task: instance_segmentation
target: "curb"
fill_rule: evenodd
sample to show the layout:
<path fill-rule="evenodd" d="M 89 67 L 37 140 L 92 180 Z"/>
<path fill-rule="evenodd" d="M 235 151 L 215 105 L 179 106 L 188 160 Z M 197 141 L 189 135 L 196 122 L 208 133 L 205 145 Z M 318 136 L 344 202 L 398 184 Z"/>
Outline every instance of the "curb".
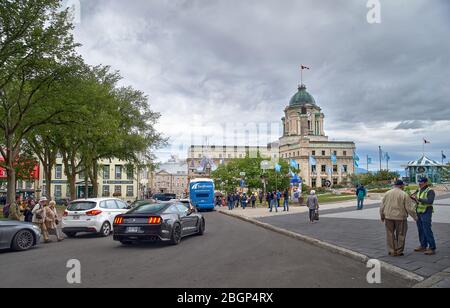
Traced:
<path fill-rule="evenodd" d="M 418 289 L 425 288 L 432 288 L 443 280 L 449 277 L 450 277 L 450 268 L 447 268 L 447 269 L 441 272 L 434 275 L 420 283 L 414 286 L 413 288 L 420 288 Z"/>
<path fill-rule="evenodd" d="M 359 262 L 366 264 L 371 258 L 363 254 L 316 239 L 303 235 L 259 221 L 255 219 L 242 216 L 222 211 L 217 211 L 224 215 L 239 219 L 243 221 L 251 223 L 255 225 L 275 232 L 316 246 L 327 250 L 353 259 Z M 403 278 L 404 279 L 418 283 L 424 282 L 424 277 L 418 275 L 383 261 L 380 261 L 381 266 L 385 271 Z"/>

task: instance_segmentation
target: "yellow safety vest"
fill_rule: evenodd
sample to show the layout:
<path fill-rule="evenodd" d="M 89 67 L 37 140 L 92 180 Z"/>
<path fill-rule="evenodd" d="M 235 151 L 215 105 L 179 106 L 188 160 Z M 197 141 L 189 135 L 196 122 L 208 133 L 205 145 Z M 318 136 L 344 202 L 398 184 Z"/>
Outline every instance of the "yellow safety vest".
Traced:
<path fill-rule="evenodd" d="M 420 214 L 424 214 L 428 208 L 431 205 L 420 202 L 419 201 L 417 208 L 417 213 Z M 428 186 L 424 191 L 420 192 L 419 190 L 418 198 L 421 199 L 426 199 L 428 198 L 428 194 L 430 190 L 430 189 Z"/>

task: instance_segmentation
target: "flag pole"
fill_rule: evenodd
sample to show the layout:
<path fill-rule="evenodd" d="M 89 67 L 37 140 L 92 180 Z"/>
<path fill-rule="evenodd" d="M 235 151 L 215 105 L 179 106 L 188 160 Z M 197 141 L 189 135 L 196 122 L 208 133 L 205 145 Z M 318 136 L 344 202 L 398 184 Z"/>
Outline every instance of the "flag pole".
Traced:
<path fill-rule="evenodd" d="M 370 173 L 369 168 L 369 155 L 367 155 L 367 172 Z"/>

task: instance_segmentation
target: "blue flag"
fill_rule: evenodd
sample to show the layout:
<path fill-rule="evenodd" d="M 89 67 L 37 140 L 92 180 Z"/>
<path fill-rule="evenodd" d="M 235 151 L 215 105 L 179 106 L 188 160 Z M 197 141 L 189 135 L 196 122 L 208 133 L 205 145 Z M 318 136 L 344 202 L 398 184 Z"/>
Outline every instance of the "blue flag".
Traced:
<path fill-rule="evenodd" d="M 310 156 L 309 161 L 311 166 L 316 166 L 317 164 L 317 163 L 316 159 L 312 156 Z"/>
<path fill-rule="evenodd" d="M 372 158 L 368 157 L 367 160 L 367 162 L 369 165 L 372 164 L 373 160 L 372 162 Z"/>
<path fill-rule="evenodd" d="M 447 157 L 444 153 L 443 151 L 442 154 L 442 158 L 443 160 L 447 159 Z"/>
<path fill-rule="evenodd" d="M 281 165 L 277 164 L 275 166 L 275 171 L 279 173 L 281 173 L 281 167 L 282 169 Z"/>
<path fill-rule="evenodd" d="M 384 156 L 385 160 L 388 161 L 391 159 L 391 158 L 388 152 L 386 152 Z"/>
<path fill-rule="evenodd" d="M 333 164 L 336 164 L 337 162 L 337 156 L 334 154 L 331 155 L 331 160 Z"/>
<path fill-rule="evenodd" d="M 295 169 L 299 169 L 299 165 L 297 161 L 292 159 L 290 161 L 290 166 Z"/>

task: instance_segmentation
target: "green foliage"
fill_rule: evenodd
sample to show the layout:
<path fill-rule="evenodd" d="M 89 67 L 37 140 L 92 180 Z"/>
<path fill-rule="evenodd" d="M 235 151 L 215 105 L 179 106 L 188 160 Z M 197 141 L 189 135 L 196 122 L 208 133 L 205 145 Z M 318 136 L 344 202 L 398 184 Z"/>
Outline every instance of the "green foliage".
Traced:
<path fill-rule="evenodd" d="M 374 188 L 382 188 L 386 187 L 390 185 L 392 181 L 400 177 L 400 174 L 397 172 L 391 172 L 385 170 L 375 173 L 360 174 L 356 175 L 356 174 L 352 176 L 351 181 L 354 186 L 361 184 L 365 186 L 369 189 Z"/>
<path fill-rule="evenodd" d="M 444 167 L 442 175 L 442 181 L 448 183 L 450 182 L 450 163 L 449 163 Z"/>
<path fill-rule="evenodd" d="M 244 180 L 248 189 L 253 191 L 259 189 L 263 190 L 264 186 L 261 176 L 266 176 L 267 180 L 267 191 L 271 191 L 277 189 L 281 190 L 289 188 L 290 183 L 289 168 L 289 164 L 283 160 L 278 163 L 282 166 L 281 173 L 274 172 L 276 170 L 267 170 L 263 172 L 260 167 L 261 163 L 264 159 L 259 156 L 256 158 L 251 158 L 247 156 L 246 158 L 232 160 L 226 165 L 221 166 L 211 174 L 212 179 L 214 179 L 216 187 L 226 192 L 234 192 L 240 185 L 241 178 L 240 173 L 245 172 Z"/>

